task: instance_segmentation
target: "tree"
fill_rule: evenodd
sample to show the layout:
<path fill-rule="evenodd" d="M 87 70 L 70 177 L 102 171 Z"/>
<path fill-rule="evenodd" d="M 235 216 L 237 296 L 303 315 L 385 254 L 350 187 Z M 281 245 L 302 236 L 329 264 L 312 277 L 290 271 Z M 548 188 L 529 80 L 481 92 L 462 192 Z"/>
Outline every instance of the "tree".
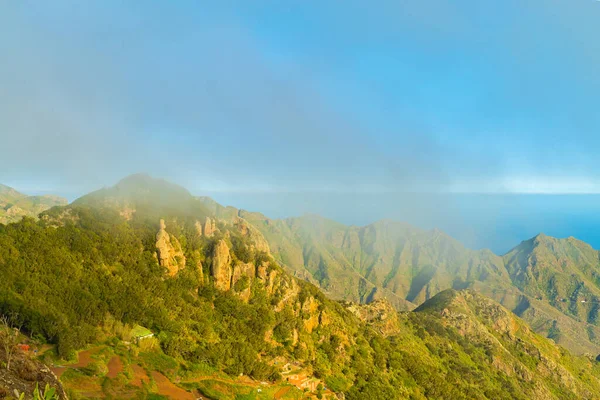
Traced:
<path fill-rule="evenodd" d="M 4 315 L 0 317 L 0 330 L 1 328 L 0 337 L 4 349 L 6 360 L 6 369 L 10 371 L 10 364 L 19 340 L 19 329 L 11 327 L 10 321 L 8 317 Z"/>

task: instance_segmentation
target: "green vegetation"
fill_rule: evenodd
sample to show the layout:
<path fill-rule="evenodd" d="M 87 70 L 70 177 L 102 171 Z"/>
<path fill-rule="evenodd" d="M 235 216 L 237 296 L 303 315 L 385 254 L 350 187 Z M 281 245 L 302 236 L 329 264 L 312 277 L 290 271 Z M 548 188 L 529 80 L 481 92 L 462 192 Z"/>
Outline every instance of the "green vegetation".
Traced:
<path fill-rule="evenodd" d="M 362 307 L 330 300 L 315 285 L 290 277 L 256 239 L 232 217 L 217 224 L 217 232 L 207 236 L 198 231 L 198 221 L 227 212 L 190 196 L 185 190 L 141 176 L 85 197 L 74 205 L 47 210 L 39 221 L 29 218 L 0 228 L 0 312 L 30 336 L 56 345 L 57 357 L 74 360 L 76 351 L 102 342 L 114 350 L 95 353 L 89 365 L 64 374 L 65 385 L 83 384 L 104 377 L 110 357 L 118 352 L 126 365 L 126 376 L 136 363 L 147 372 L 159 372 L 186 387 L 214 394 L 227 385 L 228 398 L 263 398 L 241 379 L 249 376 L 253 382 L 267 381 L 281 385 L 291 377 L 281 369 L 284 363 L 296 363 L 307 376 L 319 379 L 318 396 L 326 397 L 330 390 L 344 393 L 347 399 L 592 399 L 600 390 L 600 369 L 595 359 L 574 357 L 550 341 L 535 334 L 515 316 L 492 301 L 467 291 L 442 291 L 413 312 L 398 314 L 384 301 Z M 416 237 L 409 230 L 388 239 L 395 243 L 410 238 L 425 247 L 412 247 L 410 260 L 423 259 L 410 269 L 413 284 L 404 289 L 417 299 L 448 278 L 451 270 L 463 262 L 488 260 L 485 268 L 473 269 L 459 285 L 488 276 L 501 265 L 495 256 L 483 253 L 463 253 L 459 244 L 438 233 L 431 239 Z M 325 222 L 330 233 L 318 241 L 328 254 L 306 251 L 309 269 L 336 285 L 333 270 L 326 267 L 335 255 L 334 248 L 349 248 L 355 239 L 362 240 L 366 249 L 383 246 L 366 230 L 360 237 L 337 235 L 340 226 Z M 395 267 L 381 275 L 373 250 L 354 258 L 362 273 L 349 272 L 350 279 L 363 280 L 362 297 L 372 297 L 371 282 L 397 284 L 407 272 Z M 176 237 L 187 263 L 171 277 L 159 263 L 155 250 L 160 218 L 164 220 L 170 236 Z M 124 348 L 126 342 L 149 330 L 155 337 Z M 405 265 L 399 249 L 391 257 L 392 264 Z M 148 375 L 148 389 L 158 385 L 160 375 Z M 430 268 L 446 259 L 444 275 Z M 300 235 L 306 231 L 295 226 L 303 221 L 292 221 L 288 227 Z M 103 384 L 109 393 L 114 378 L 106 378 Z M 218 278 L 231 290 L 217 290 Z M 210 373 L 212 383 L 201 374 Z M 322 221 L 315 217 L 315 230 Z M 383 223 L 381 229 L 394 230 Z M 229 379 L 213 378 L 219 374 Z"/>
<path fill-rule="evenodd" d="M 12 188 L 0 184 L 0 224 L 4 224 L 18 221 L 25 216 L 36 218 L 42 212 L 52 207 L 67 204 L 67 200 L 56 196 L 28 196 L 18 192 Z"/>
<path fill-rule="evenodd" d="M 426 231 L 400 222 L 384 220 L 362 227 L 348 226 L 314 215 L 272 221 L 261 214 L 222 208 L 209 199 L 203 199 L 205 205 L 218 215 L 231 219 L 240 214 L 264 235 L 276 260 L 295 276 L 308 278 L 334 299 L 365 303 L 384 296 L 400 311 L 411 310 L 445 289 L 475 289 L 512 310 L 528 322 L 540 334 L 550 337 L 576 354 L 600 353 L 600 253 L 587 244 L 573 238 L 557 239 L 542 234 L 523 242 L 504 256 L 498 256 L 487 250 L 471 250 L 439 230 Z"/>

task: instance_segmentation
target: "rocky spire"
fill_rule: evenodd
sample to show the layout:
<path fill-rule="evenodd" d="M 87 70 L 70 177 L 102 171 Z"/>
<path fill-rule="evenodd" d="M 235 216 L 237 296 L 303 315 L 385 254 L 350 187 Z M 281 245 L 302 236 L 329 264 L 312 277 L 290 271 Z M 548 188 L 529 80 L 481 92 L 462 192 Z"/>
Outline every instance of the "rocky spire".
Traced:
<path fill-rule="evenodd" d="M 206 217 L 203 233 L 205 237 L 211 237 L 214 235 L 215 227 L 215 223 L 210 217 Z"/>
<path fill-rule="evenodd" d="M 156 240 L 157 257 L 159 261 L 159 264 L 167 269 L 170 276 L 176 275 L 179 270 L 184 268 L 186 260 L 180 244 L 176 238 L 169 235 L 166 230 L 166 222 L 161 218 L 159 232 L 157 233 Z"/>
<path fill-rule="evenodd" d="M 231 286 L 231 259 L 230 250 L 227 244 L 224 240 L 219 240 L 215 246 L 213 252 L 212 266 L 211 273 L 214 279 L 215 288 L 222 290 L 229 290 Z"/>

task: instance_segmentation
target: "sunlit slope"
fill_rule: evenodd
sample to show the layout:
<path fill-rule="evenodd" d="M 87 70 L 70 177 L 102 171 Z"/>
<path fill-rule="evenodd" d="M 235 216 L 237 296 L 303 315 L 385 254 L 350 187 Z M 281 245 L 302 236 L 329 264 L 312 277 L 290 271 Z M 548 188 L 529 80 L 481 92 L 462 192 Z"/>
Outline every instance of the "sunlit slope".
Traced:
<path fill-rule="evenodd" d="M 61 197 L 49 195 L 39 196 L 29 196 L 21 193 L 10 187 L 0 184 L 0 223 L 5 224 L 18 221 L 25 216 L 35 218 L 42 212 L 52 207 L 67 204 L 67 200 Z"/>

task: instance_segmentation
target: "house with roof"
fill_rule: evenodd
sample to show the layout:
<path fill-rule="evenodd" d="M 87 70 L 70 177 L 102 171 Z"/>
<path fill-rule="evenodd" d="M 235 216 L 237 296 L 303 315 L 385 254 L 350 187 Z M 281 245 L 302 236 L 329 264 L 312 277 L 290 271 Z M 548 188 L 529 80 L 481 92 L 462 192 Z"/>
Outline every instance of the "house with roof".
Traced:
<path fill-rule="evenodd" d="M 135 325 L 132 330 L 131 333 L 132 338 L 136 343 L 140 343 L 143 340 L 154 337 L 154 334 L 148 329 L 140 325 Z"/>

